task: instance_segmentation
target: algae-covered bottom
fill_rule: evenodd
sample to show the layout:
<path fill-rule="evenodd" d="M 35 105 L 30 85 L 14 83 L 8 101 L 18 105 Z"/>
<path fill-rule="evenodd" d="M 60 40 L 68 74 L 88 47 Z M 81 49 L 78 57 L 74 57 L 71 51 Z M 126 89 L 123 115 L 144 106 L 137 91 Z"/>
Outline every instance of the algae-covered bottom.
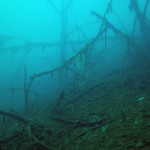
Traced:
<path fill-rule="evenodd" d="M 30 135 L 28 134 L 26 125 L 20 125 L 19 129 L 13 127 L 13 134 L 5 136 L 5 138 L 1 138 L 0 144 L 2 149 L 23 150 L 29 149 L 36 150 L 45 150 L 49 149 L 54 150 L 125 150 L 149 150 L 150 148 L 150 86 L 150 77 L 148 72 L 129 72 L 126 74 L 118 73 L 104 78 L 98 81 L 94 85 L 86 87 L 75 94 L 68 92 L 65 98 L 61 103 L 59 107 L 56 108 L 56 102 L 54 101 L 48 104 L 43 104 L 32 110 L 29 117 L 31 122 L 39 122 L 45 125 L 45 127 L 40 129 L 31 129 Z"/>

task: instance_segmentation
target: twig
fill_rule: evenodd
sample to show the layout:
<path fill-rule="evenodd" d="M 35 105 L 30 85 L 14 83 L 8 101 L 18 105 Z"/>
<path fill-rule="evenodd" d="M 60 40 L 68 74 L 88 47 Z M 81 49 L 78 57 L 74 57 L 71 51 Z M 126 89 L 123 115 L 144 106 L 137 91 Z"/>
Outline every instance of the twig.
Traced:
<path fill-rule="evenodd" d="M 51 5 L 56 12 L 60 14 L 61 14 L 61 12 L 55 5 L 52 1 L 53 0 L 48 0 Z"/>

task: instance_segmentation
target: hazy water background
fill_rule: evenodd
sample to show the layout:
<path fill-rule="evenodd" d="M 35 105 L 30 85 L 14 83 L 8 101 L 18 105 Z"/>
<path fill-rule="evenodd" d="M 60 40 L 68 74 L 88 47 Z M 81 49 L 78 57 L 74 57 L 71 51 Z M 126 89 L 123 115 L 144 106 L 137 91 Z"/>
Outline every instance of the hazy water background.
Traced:
<path fill-rule="evenodd" d="M 32 42 L 59 42 L 60 40 L 61 27 L 60 16 L 54 9 L 51 5 L 47 0 L 0 0 L 0 35 L 6 35 L 14 37 L 18 37 Z M 0 51 L 0 88 L 19 87 L 23 87 L 24 77 L 24 65 L 28 66 L 27 67 L 27 71 L 28 79 L 32 74 L 37 73 L 54 68 L 60 64 L 60 48 L 56 47 L 52 47 L 52 48 L 48 50 L 42 51 L 38 49 L 32 49 L 25 57 L 26 50 L 21 49 L 18 51 Z M 75 26 L 83 25 L 82 28 L 89 40 L 96 35 L 98 31 L 100 26 L 100 22 L 96 17 L 91 15 L 91 10 L 95 11 L 102 15 L 103 15 L 106 9 L 109 0 L 75 0 L 69 11 L 68 18 L 68 30 L 71 31 Z M 113 10 L 116 15 L 112 14 L 108 15 L 107 17 L 111 23 L 115 25 L 119 29 L 125 32 L 130 34 L 132 30 L 134 17 L 134 13 L 131 13 L 128 8 L 129 4 L 129 0 L 122 1 L 120 0 L 113 0 Z M 46 94 L 51 92 L 55 89 L 68 88 L 68 85 L 71 84 L 72 76 L 71 71 L 67 78 L 63 77 L 64 79 L 60 86 L 58 75 L 54 75 L 53 78 L 47 76 L 36 80 L 32 88 L 39 93 Z M 118 48 L 113 49 L 113 51 L 108 51 L 104 53 L 104 59 L 106 66 L 100 63 L 102 65 L 97 67 L 97 71 L 102 73 L 119 68 L 119 67 L 122 62 L 120 57 L 123 52 L 124 45 L 118 45 Z M 3 108 L 8 109 L 12 107 L 22 107 L 24 96 L 22 92 L 15 94 L 14 102 L 11 102 L 12 98 L 11 92 L 8 90 L 0 90 L 0 109 Z M 11 41 L 5 42 L 5 46 L 19 45 L 22 44 L 22 40 L 9 40 Z M 55 0 L 54 3 L 58 9 L 61 7 L 61 0 Z M 68 49 L 67 52 L 67 59 L 75 53 Z M 69 38 L 72 40 L 79 40 L 76 33 Z M 141 9 L 144 7 L 141 0 L 140 5 Z M 82 24 L 91 23 L 88 25 L 84 25 Z M 109 36 L 113 35 L 110 31 Z M 138 36 L 138 27 L 136 32 Z M 94 59 L 100 59 L 95 56 Z M 20 68 L 19 73 L 18 70 L 19 66 Z M 95 48 L 99 49 L 98 47 Z"/>

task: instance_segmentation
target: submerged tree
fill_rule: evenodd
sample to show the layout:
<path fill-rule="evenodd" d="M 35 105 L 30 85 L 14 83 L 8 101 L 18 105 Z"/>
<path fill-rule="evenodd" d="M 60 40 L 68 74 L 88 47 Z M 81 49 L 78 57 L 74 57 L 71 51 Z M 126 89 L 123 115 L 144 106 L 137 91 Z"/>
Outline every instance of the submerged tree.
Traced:
<path fill-rule="evenodd" d="M 79 77 L 83 80 L 87 80 L 87 79 L 84 73 L 84 69 L 91 63 L 88 56 L 90 55 L 91 51 L 94 51 L 94 47 L 95 43 L 101 41 L 100 37 L 103 37 L 104 39 L 105 50 L 109 49 L 108 48 L 108 30 L 110 29 L 122 39 L 124 39 L 124 41 L 127 45 L 126 52 L 135 60 L 136 58 L 136 62 L 139 62 L 139 59 L 137 59 L 137 55 L 146 56 L 148 50 L 150 46 L 149 44 L 150 42 L 150 22 L 146 14 L 147 14 L 148 6 L 150 1 L 148 0 L 145 3 L 144 9 L 145 10 L 141 11 L 138 4 L 138 0 L 130 0 L 130 10 L 135 12 L 136 16 L 135 23 L 136 25 L 136 20 L 138 20 L 140 26 L 140 30 L 143 38 L 145 47 L 141 48 L 136 38 L 134 38 L 120 30 L 111 23 L 107 18 L 108 13 L 114 14 L 113 13 L 112 2 L 114 1 L 110 0 L 110 2 L 109 2 L 105 12 L 103 16 L 94 11 L 91 13 L 101 20 L 102 24 L 101 23 L 100 29 L 95 37 L 93 38 L 87 43 L 79 50 L 71 57 L 70 58 L 66 58 L 66 50 L 68 49 L 68 45 L 78 44 L 77 41 L 73 41 L 75 42 L 69 41 L 68 34 L 69 34 L 68 29 L 68 17 L 69 11 L 71 7 L 73 4 L 74 0 L 62 0 L 60 9 L 58 9 L 55 5 L 55 1 L 53 0 L 48 0 L 53 8 L 55 9 L 58 14 L 59 12 L 61 23 L 60 27 L 61 25 L 60 41 L 55 43 L 35 43 L 22 39 L 25 43 L 22 45 L 10 47 L 5 47 L 4 45 L 5 41 L 15 38 L 16 37 L 5 37 L 1 36 L 0 43 L 0 51 L 9 51 L 25 49 L 27 51 L 31 51 L 33 49 L 38 48 L 41 50 L 46 49 L 46 47 L 49 47 L 54 46 L 59 47 L 60 51 L 60 65 L 55 68 L 39 73 L 35 74 L 31 76 L 29 84 L 25 86 L 25 92 L 26 98 L 24 99 L 28 100 L 28 91 L 30 91 L 31 86 L 34 80 L 39 77 L 49 74 L 52 76 L 54 72 L 60 73 L 59 74 L 60 78 L 61 76 L 61 72 L 64 70 L 69 70 L 71 71 L 75 74 L 77 81 Z M 25 53 L 25 58 L 28 53 L 26 52 Z M 23 63 L 21 61 L 20 69 Z M 135 51 L 131 54 L 131 50 Z M 80 68 L 77 67 L 80 66 Z M 134 28 L 133 31 L 134 33 Z M 140 54 L 142 53 L 143 55 Z"/>
<path fill-rule="evenodd" d="M 68 39 L 68 12 L 70 8 L 74 1 L 75 0 L 61 0 L 61 8 L 59 9 L 57 8 L 52 0 L 47 0 L 49 1 L 51 5 L 57 13 L 59 13 L 61 20 L 60 18 L 61 22 L 61 26 L 60 41 L 60 62 L 63 63 L 64 63 L 64 62 L 66 59 L 66 51 Z"/>

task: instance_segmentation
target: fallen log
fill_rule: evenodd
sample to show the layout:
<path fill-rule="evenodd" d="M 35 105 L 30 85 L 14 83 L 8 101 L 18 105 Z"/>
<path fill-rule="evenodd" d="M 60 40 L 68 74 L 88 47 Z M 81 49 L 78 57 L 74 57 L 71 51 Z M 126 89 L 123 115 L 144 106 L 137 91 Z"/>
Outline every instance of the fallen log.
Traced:
<path fill-rule="evenodd" d="M 20 122 L 24 124 L 25 125 L 27 129 L 27 133 L 29 137 L 29 142 L 33 141 L 31 140 L 33 139 L 35 143 L 41 145 L 41 146 L 46 148 L 47 149 L 52 150 L 52 148 L 50 147 L 42 141 L 38 139 L 35 135 L 37 135 L 40 130 L 40 133 L 44 131 L 42 130 L 45 130 L 50 133 L 52 133 L 51 130 L 44 128 L 46 127 L 42 124 L 36 123 L 34 123 L 29 120 L 28 120 L 25 118 L 16 114 L 8 112 L 1 110 L 0 111 L 0 115 L 3 115 L 9 117 L 13 119 L 15 119 Z M 8 138 L 11 140 L 15 139 L 14 138 L 19 136 L 20 135 L 25 134 L 22 132 L 16 132 L 11 136 Z M 3 142 L 3 143 L 6 142 L 7 144 L 8 139 L 4 139 L 1 141 L 0 139 L 0 143 Z"/>
<path fill-rule="evenodd" d="M 6 116 L 10 118 L 14 119 L 22 123 L 27 126 L 28 125 L 30 124 L 32 129 L 34 130 L 41 129 L 45 129 L 45 125 L 37 123 L 33 123 L 32 121 L 25 118 L 16 114 L 9 112 L 5 112 L 7 111 L 0 110 L 0 115 Z"/>
<path fill-rule="evenodd" d="M 9 112 L 5 112 L 7 111 L 0 110 L 0 115 L 2 115 L 15 119 L 24 124 L 27 125 L 29 121 L 26 119 L 16 114 Z"/>
<path fill-rule="evenodd" d="M 59 122 L 64 124 L 69 125 L 76 127 L 90 127 L 98 125 L 101 126 L 105 125 L 107 123 L 106 119 L 101 119 L 97 121 L 91 121 L 83 120 L 71 121 L 56 117 L 53 117 L 52 119 Z"/>

